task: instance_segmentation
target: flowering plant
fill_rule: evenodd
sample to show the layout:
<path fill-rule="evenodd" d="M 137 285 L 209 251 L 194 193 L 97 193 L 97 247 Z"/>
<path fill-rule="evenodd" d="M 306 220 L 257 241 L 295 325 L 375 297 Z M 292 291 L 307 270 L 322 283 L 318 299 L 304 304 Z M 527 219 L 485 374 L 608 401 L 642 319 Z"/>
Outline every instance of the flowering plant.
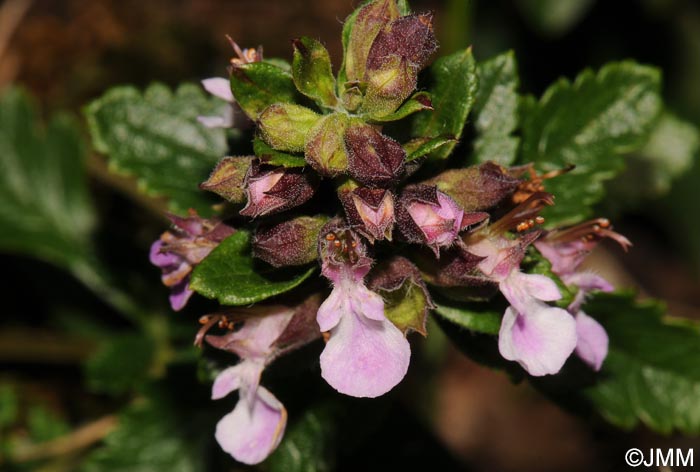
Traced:
<path fill-rule="evenodd" d="M 515 382 L 525 378 L 557 402 L 574 401 L 623 428 L 641 422 L 660 430 L 700 431 L 700 420 L 670 396 L 652 392 L 636 399 L 633 392 L 667 383 L 679 355 L 667 346 L 677 340 L 699 359 L 697 327 L 666 320 L 658 303 L 636 301 L 633 293 L 617 290 L 585 257 L 606 240 L 627 252 L 633 244 L 596 211 L 605 191 L 604 184 L 621 170 L 626 154 L 648 142 L 666 115 L 660 95 L 660 73 L 654 68 L 626 60 L 583 72 L 572 82 L 560 79 L 539 98 L 520 94 L 516 60 L 512 52 L 477 62 L 470 47 L 439 58 L 431 13 L 412 12 L 404 0 L 372 0 L 363 4 L 343 22 L 341 63 L 335 70 L 324 44 L 308 36 L 292 40 L 291 61 L 266 58 L 261 47 L 245 49 L 229 38 L 234 56 L 227 68 L 228 77 L 207 78 L 200 88 L 188 84 L 174 91 L 154 84 L 144 94 L 125 87 L 111 90 L 84 110 L 95 149 L 108 156 L 115 171 L 138 176 L 141 190 L 167 199 L 169 227 L 150 245 L 150 262 L 158 268 L 173 312 L 183 311 L 187 332 L 194 334 L 199 375 L 222 410 L 198 423 L 198 434 L 212 434 L 221 450 L 240 463 L 255 465 L 268 459 L 282 469 L 295 461 L 290 450 L 309 421 L 302 411 L 323 411 L 324 425 L 343 415 L 325 406 L 311 408 L 286 393 L 295 378 L 304 378 L 305 401 L 333 397 L 375 398 L 389 394 L 412 377 L 412 357 L 435 332 L 478 361 L 506 371 Z M 153 320 L 105 285 L 95 286 L 94 252 L 67 259 L 60 246 L 47 246 L 46 258 L 63 264 L 132 317 L 150 336 L 174 321 Z M 159 373 L 186 357 L 167 344 L 150 357 Z M 654 359 L 645 346 L 658 337 L 664 344 L 663 358 Z M 294 363 L 285 381 L 274 375 L 277 364 Z M 697 400 L 697 387 L 684 398 Z M 197 383 L 192 375 L 178 381 Z"/>

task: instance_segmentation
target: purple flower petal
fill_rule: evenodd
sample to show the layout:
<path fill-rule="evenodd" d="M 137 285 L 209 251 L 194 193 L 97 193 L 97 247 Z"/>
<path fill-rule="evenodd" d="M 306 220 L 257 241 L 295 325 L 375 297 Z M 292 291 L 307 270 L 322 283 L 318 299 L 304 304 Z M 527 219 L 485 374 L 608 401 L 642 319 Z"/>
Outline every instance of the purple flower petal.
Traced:
<path fill-rule="evenodd" d="M 576 346 L 577 341 L 576 324 L 572 316 L 565 310 L 549 306 L 541 302 L 533 301 L 527 307 L 527 311 L 521 314 L 517 313 L 513 307 L 509 307 L 504 314 L 499 335 L 499 351 L 505 359 L 516 361 L 533 376 L 539 376 L 558 373 Z"/>
<path fill-rule="evenodd" d="M 243 397 L 237 404 L 233 411 L 222 418 L 217 425 L 215 436 L 217 441 L 224 451 L 228 453 L 239 462 L 250 465 L 258 464 L 268 457 L 271 452 L 277 447 L 284 433 L 287 419 L 287 414 L 286 410 L 276 397 L 263 387 L 258 387 L 251 405 Z"/>
<path fill-rule="evenodd" d="M 212 394 L 211 398 L 214 400 L 220 399 L 241 387 L 242 371 L 245 367 L 242 362 L 234 366 L 227 368 L 218 374 L 212 386 Z"/>
<path fill-rule="evenodd" d="M 177 284 L 171 287 L 171 293 L 169 297 L 171 308 L 175 311 L 179 311 L 184 308 L 190 298 L 194 292 L 189 288 L 189 275 Z"/>
<path fill-rule="evenodd" d="M 365 289 L 365 297 L 347 298 L 341 304 L 342 315 L 338 323 L 331 331 L 330 339 L 320 357 L 322 376 L 332 387 L 342 393 L 357 397 L 377 397 L 389 391 L 402 380 L 406 373 L 410 362 L 410 345 L 399 329 L 383 316 L 383 302 L 377 294 Z M 377 308 L 382 314 L 382 320 L 371 319 L 367 315 L 371 313 L 375 319 Z M 337 287 L 333 292 L 341 290 Z"/>
<path fill-rule="evenodd" d="M 544 301 L 553 301 L 561 299 L 562 296 L 555 282 L 551 279 L 543 275 L 537 274 L 530 274 L 518 273 L 517 277 L 518 277 L 528 293 L 535 298 Z"/>
<path fill-rule="evenodd" d="M 522 273 L 517 270 L 513 270 L 507 278 L 500 282 L 499 287 L 501 292 L 517 312 L 524 313 L 534 299 L 545 301 L 551 301 L 561 299 L 561 294 L 555 282 L 545 276 L 537 274 L 526 274 Z"/>
<path fill-rule="evenodd" d="M 339 289 L 334 289 L 326 300 L 322 304 L 318 310 L 316 319 L 322 332 L 330 331 L 333 328 L 338 324 L 344 312 L 344 303 L 345 301 L 343 292 Z"/>
<path fill-rule="evenodd" d="M 178 265 L 181 261 L 181 257 L 175 254 L 168 252 L 160 252 L 163 245 L 163 242 L 159 239 L 154 242 L 151 246 L 149 253 L 149 259 L 152 264 L 160 268 L 166 268 L 174 265 Z"/>
<path fill-rule="evenodd" d="M 230 103 L 234 101 L 234 98 L 231 89 L 229 80 L 223 78 L 215 77 L 202 80 L 201 82 L 206 91 L 215 96 Z"/>
<path fill-rule="evenodd" d="M 607 334 L 604 328 L 594 319 L 582 311 L 580 311 L 575 315 L 576 329 L 578 340 L 576 347 L 576 353 L 579 357 L 596 371 L 600 370 L 603 362 L 607 355 L 609 342 Z"/>
<path fill-rule="evenodd" d="M 613 285 L 601 276 L 590 272 L 578 272 L 569 275 L 563 276 L 562 279 L 567 285 L 575 285 L 579 287 L 579 289 L 586 291 L 599 290 L 605 292 L 612 292 L 614 289 Z"/>
<path fill-rule="evenodd" d="M 265 360 L 271 353 L 273 343 L 278 339 L 285 329 L 294 315 L 294 309 L 279 305 L 281 306 L 261 307 L 262 312 L 260 316 L 254 316 L 246 319 L 241 329 L 233 333 L 229 340 L 227 347 L 243 358 L 248 359 L 256 359 Z"/>
<path fill-rule="evenodd" d="M 589 252 L 587 243 L 578 240 L 567 243 L 549 243 L 546 239 L 537 241 L 534 244 L 537 249 L 546 259 L 550 261 L 552 270 L 555 274 L 562 275 L 574 272 L 583 261 Z"/>

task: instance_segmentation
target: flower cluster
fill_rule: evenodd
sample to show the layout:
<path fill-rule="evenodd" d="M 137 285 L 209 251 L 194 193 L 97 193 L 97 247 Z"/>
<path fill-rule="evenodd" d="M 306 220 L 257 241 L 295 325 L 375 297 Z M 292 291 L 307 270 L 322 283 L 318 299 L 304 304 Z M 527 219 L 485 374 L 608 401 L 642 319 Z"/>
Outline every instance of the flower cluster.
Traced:
<path fill-rule="evenodd" d="M 266 271 L 319 264 L 327 289 L 310 282 L 296 289 L 296 302 L 285 303 L 285 297 L 244 308 L 228 308 L 202 319 L 204 325 L 195 341 L 237 354 L 240 362 L 219 372 L 213 387 L 214 400 L 239 390 L 239 403 L 217 426 L 216 437 L 221 447 L 239 461 L 253 465 L 265 459 L 282 439 L 287 413 L 279 399 L 259 384 L 264 368 L 281 355 L 320 338 L 326 341 L 319 360 L 322 379 L 339 392 L 356 397 L 377 397 L 393 389 L 407 375 L 412 351 L 406 336 L 414 330 L 426 336 L 425 317 L 434 306 L 433 296 L 469 298 L 472 289 L 493 298 L 497 288 L 510 305 L 504 312 L 497 344 L 503 358 L 517 362 L 532 376 L 556 374 L 574 351 L 595 369 L 599 369 L 608 349 L 604 328 L 580 309 L 590 290 L 611 290 L 610 285 L 598 276 L 578 269 L 583 257 L 602 237 L 611 237 L 627 248 L 630 242 L 612 231 L 606 220 L 545 232 L 540 211 L 555 202 L 531 167 L 506 168 L 491 162 L 464 168 L 444 169 L 444 163 L 431 167 L 430 151 L 410 154 L 422 144 L 447 142 L 452 137 L 418 136 L 403 144 L 387 134 L 391 124 L 415 113 L 432 113 L 430 95 L 416 91 L 418 75 L 437 48 L 430 14 L 409 14 L 393 0 L 376 0 L 365 4 L 347 20 L 344 33 L 345 59 L 336 78 L 332 75 L 329 54 L 318 41 L 308 38 L 295 39 L 292 65 L 263 61 L 261 50 L 236 50 L 238 57 L 230 62 L 230 79 L 207 79 L 204 88 L 231 104 L 225 117 L 200 117 L 204 126 L 238 126 L 234 115 L 243 113 L 254 124 L 253 155 L 224 157 L 201 187 L 223 197 L 252 233 L 250 253 Z M 164 270 L 163 282 L 173 288 L 173 309 L 182 309 L 191 293 L 187 276 L 233 229 L 225 224 L 193 215 L 186 219 L 172 218 L 175 227 L 152 246 L 151 261 Z M 524 273 L 520 264 L 532 244 L 552 263 L 553 276 Z M 555 278 L 579 291 L 567 309 L 554 305 L 563 296 Z M 206 333 L 216 327 L 227 333 L 217 336 Z"/>

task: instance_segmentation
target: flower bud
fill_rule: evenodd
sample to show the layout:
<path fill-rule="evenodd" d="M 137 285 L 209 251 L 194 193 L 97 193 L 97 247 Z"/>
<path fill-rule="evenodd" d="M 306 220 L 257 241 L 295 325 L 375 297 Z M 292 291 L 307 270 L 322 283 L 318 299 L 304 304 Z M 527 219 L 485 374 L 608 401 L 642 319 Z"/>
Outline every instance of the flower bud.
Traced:
<path fill-rule="evenodd" d="M 247 205 L 240 211 L 241 215 L 253 217 L 278 213 L 303 204 L 313 196 L 318 180 L 315 174 L 311 172 L 303 172 L 303 169 L 266 166 L 261 165 L 256 161 L 252 162 L 245 180 L 245 188 L 247 199 Z"/>
<path fill-rule="evenodd" d="M 305 157 L 307 162 L 320 174 L 326 176 L 335 176 L 346 171 L 348 166 L 348 157 L 344 140 L 344 135 L 348 122 L 347 116 L 339 113 L 336 113 L 326 116 L 319 120 L 317 124 L 309 132 L 305 146 Z"/>
<path fill-rule="evenodd" d="M 254 234 L 252 241 L 253 256 L 263 260 L 275 267 L 302 265 L 309 263 L 315 260 L 317 256 L 317 242 L 320 230 L 329 219 L 324 216 L 301 216 L 276 225 L 259 227 Z"/>
<path fill-rule="evenodd" d="M 414 185 L 403 190 L 397 210 L 397 218 L 401 232 L 409 242 L 427 244 L 439 257 L 439 247 L 450 247 L 457 238 L 459 232 L 468 226 L 482 221 L 488 218 L 488 213 L 474 212 L 465 213 L 454 200 L 433 186 L 419 185 Z"/>
<path fill-rule="evenodd" d="M 237 156 L 235 157 L 226 157 L 219 161 L 219 162 L 207 180 L 200 185 L 201 189 L 213 192 L 233 203 L 241 203 L 245 201 L 245 192 L 243 186 L 244 180 L 252 161 L 254 158 L 250 156 Z"/>
<path fill-rule="evenodd" d="M 396 19 L 385 26 L 377 35 L 369 51 L 364 80 L 368 83 L 362 110 L 375 116 L 391 113 L 415 90 L 417 75 L 437 48 L 437 44 L 433 31 L 431 14 L 410 15 Z"/>
<path fill-rule="evenodd" d="M 389 22 L 398 18 L 400 14 L 395 0 L 379 0 L 368 3 L 359 10 L 354 20 L 348 42 L 345 60 L 345 68 L 347 80 L 351 82 L 363 79 L 368 55 L 375 39 L 382 28 Z"/>
<path fill-rule="evenodd" d="M 426 322 L 428 311 L 434 307 L 431 297 L 417 267 L 404 257 L 396 256 L 380 265 L 371 271 L 368 277 L 368 288 L 382 296 L 385 302 L 385 316 L 405 334 L 410 331 L 416 331 L 426 336 Z"/>
<path fill-rule="evenodd" d="M 487 162 L 482 165 L 459 169 L 450 169 L 423 183 L 427 185 L 435 185 L 438 189 L 451 197 L 466 211 L 476 211 L 489 209 L 495 206 L 504 199 L 508 197 L 517 189 L 521 182 L 520 180 L 511 176 L 500 166 L 492 162 Z"/>
<path fill-rule="evenodd" d="M 397 183 L 405 170 L 405 152 L 399 143 L 377 131 L 374 127 L 360 122 L 356 122 L 349 125 L 345 133 L 345 142 L 348 153 L 348 169 L 351 176 L 359 182 L 370 187 L 386 187 Z"/>
<path fill-rule="evenodd" d="M 264 140 L 274 149 L 291 152 L 303 152 L 307 134 L 320 118 L 320 115 L 305 107 L 293 104 L 277 103 L 266 108 L 258 117 L 258 128 Z"/>
<path fill-rule="evenodd" d="M 438 46 L 433 32 L 432 21 L 432 14 L 425 13 L 405 16 L 397 19 L 385 26 L 377 35 L 371 47 L 367 61 L 367 75 L 379 69 L 392 57 L 397 56 L 404 58 L 414 69 L 419 70 L 423 68 L 432 54 L 436 51 Z"/>
<path fill-rule="evenodd" d="M 339 196 L 344 208 L 348 222 L 360 233 L 367 237 L 372 242 L 384 239 L 391 240 L 393 225 L 395 221 L 394 212 L 394 198 L 391 190 L 381 189 L 372 189 L 364 187 L 358 187 L 351 190 L 340 188 Z"/>

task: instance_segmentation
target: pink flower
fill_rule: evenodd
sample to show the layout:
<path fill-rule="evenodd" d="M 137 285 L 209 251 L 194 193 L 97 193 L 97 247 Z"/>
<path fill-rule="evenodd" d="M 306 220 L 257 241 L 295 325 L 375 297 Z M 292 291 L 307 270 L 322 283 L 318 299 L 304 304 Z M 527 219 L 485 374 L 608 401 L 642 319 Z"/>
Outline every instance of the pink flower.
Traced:
<path fill-rule="evenodd" d="M 204 316 L 200 320 L 204 325 L 195 337 L 195 345 L 201 345 L 203 339 L 216 348 L 237 354 L 240 359 L 239 363 L 222 371 L 215 380 L 212 389 L 212 399 L 220 399 L 237 390 L 241 393 L 234 409 L 217 423 L 215 438 L 222 448 L 240 462 L 253 465 L 262 462 L 278 445 L 284 433 L 288 412 L 275 396 L 259 384 L 263 369 L 281 355 L 317 339 L 319 332 L 314 318 L 320 304 L 320 295 L 312 294 L 295 306 L 263 305 L 246 308 L 232 308 L 218 314 Z M 222 328 L 227 328 L 232 331 L 222 336 L 205 335 L 207 331 L 217 324 Z M 239 323 L 243 323 L 239 329 L 235 329 Z"/>
<path fill-rule="evenodd" d="M 262 461 L 277 447 L 284 433 L 288 412 L 275 396 L 259 384 L 261 374 L 266 365 L 274 359 L 275 355 L 274 343 L 284 332 L 294 315 L 294 310 L 284 307 L 269 307 L 270 314 L 245 319 L 243 327 L 227 336 L 219 338 L 207 336 L 207 340 L 216 347 L 232 351 L 239 355 L 241 360 L 238 364 L 223 371 L 216 378 L 212 388 L 212 400 L 220 399 L 235 391 L 240 389 L 240 399 L 233 411 L 222 418 L 217 425 L 215 437 L 223 450 L 230 454 L 238 461 L 247 464 L 256 464 Z"/>
<path fill-rule="evenodd" d="M 324 275 L 333 282 L 333 290 L 318 310 L 317 321 L 322 332 L 330 332 L 330 337 L 320 358 L 322 377 L 334 388 L 340 392 L 354 397 L 376 397 L 388 392 L 402 380 L 407 371 L 410 360 L 410 345 L 400 330 L 384 316 L 384 301 L 379 295 L 367 289 L 364 283 L 364 277 L 369 272 L 371 261 L 365 254 L 364 245 L 350 229 L 340 227 L 339 220 L 334 220 L 321 231 L 320 250 Z"/>
<path fill-rule="evenodd" d="M 499 332 L 499 351 L 504 358 L 517 362 L 534 377 L 558 373 L 577 345 L 576 323 L 566 310 L 549 305 L 545 302 L 561 299 L 561 295 L 554 281 L 542 275 L 521 273 L 519 267 L 527 246 L 540 235 L 535 231 L 516 239 L 505 238 L 502 232 L 525 221 L 529 221 L 549 199 L 546 195 L 537 195 L 518 206 L 496 223 L 472 236 L 468 243 L 468 251 L 483 258 L 477 265 L 482 273 L 497 283 L 501 292 L 511 305 L 505 311 Z"/>
<path fill-rule="evenodd" d="M 601 368 L 604 360 L 607 356 L 609 340 L 605 329 L 594 319 L 585 313 L 581 308 L 587 294 L 594 290 L 610 292 L 615 288 L 606 280 L 597 274 L 577 270 L 584 259 L 597 244 L 605 237 L 615 240 L 626 250 L 631 244 L 627 238 L 613 231 L 607 219 L 600 218 L 565 229 L 552 231 L 534 244 L 543 256 L 550 261 L 554 273 L 561 277 L 562 281 L 568 285 L 578 287 L 578 291 L 574 299 L 567 309 L 575 317 L 578 341 L 576 348 L 577 355 L 592 368 L 597 371 Z"/>
<path fill-rule="evenodd" d="M 190 216 L 185 218 L 172 215 L 168 216 L 173 224 L 173 228 L 163 233 L 160 238 L 151 245 L 150 252 L 150 262 L 162 269 L 162 281 L 166 286 L 171 288 L 170 303 L 173 310 L 178 311 L 184 307 L 193 293 L 189 286 L 189 278 L 194 267 L 200 262 L 223 240 L 234 232 L 233 228 L 216 220 L 201 218 L 192 210 Z"/>

